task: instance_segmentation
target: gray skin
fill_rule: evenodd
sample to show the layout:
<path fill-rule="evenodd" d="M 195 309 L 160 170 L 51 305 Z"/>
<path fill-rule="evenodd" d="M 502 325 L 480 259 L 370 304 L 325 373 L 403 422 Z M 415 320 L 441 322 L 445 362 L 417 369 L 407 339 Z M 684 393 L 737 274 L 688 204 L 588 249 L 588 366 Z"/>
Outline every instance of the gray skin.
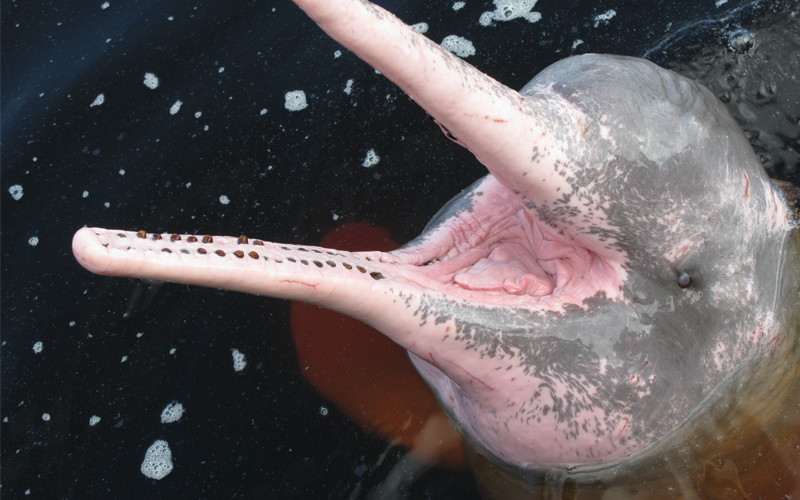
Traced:
<path fill-rule="evenodd" d="M 773 349 L 784 326 L 775 311 L 785 243 L 793 225 L 786 204 L 764 172 L 743 133 L 718 100 L 703 86 L 641 59 L 601 55 L 571 57 L 546 68 L 518 93 L 482 74 L 369 2 L 305 0 L 296 2 L 331 35 L 400 86 L 491 172 L 442 208 L 420 236 L 395 252 L 352 252 L 215 237 L 206 243 L 176 236 L 87 228 L 77 231 L 72 245 L 82 266 L 98 274 L 156 279 L 216 287 L 315 303 L 363 320 L 405 348 L 448 414 L 472 445 L 500 462 L 523 468 L 597 465 L 626 459 L 665 438 L 721 392 L 734 372 Z"/>

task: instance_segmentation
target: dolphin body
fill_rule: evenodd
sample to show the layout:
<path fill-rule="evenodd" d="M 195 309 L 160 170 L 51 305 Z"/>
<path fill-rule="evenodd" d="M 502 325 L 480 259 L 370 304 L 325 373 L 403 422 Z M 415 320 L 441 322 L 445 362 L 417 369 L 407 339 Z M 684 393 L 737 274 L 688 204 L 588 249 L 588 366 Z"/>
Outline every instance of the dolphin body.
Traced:
<path fill-rule="evenodd" d="M 84 228 L 73 236 L 73 253 L 80 264 L 96 274 L 158 279 L 315 303 L 365 321 L 408 350 L 416 366 L 467 441 L 497 462 L 517 468 L 593 466 L 619 462 L 660 442 L 712 399 L 741 368 L 767 355 L 786 339 L 785 317 L 776 310 L 788 288 L 776 285 L 785 271 L 786 245 L 794 226 L 786 199 L 768 178 L 743 133 L 719 101 L 702 85 L 641 59 L 593 54 L 571 57 L 546 68 L 516 93 L 414 31 L 384 9 L 362 0 L 294 0 L 326 32 L 394 82 L 429 113 L 453 139 L 471 151 L 490 172 L 441 208 L 421 235 L 396 251 L 352 253 L 324 248 L 273 243 L 241 237 L 201 236 Z"/>

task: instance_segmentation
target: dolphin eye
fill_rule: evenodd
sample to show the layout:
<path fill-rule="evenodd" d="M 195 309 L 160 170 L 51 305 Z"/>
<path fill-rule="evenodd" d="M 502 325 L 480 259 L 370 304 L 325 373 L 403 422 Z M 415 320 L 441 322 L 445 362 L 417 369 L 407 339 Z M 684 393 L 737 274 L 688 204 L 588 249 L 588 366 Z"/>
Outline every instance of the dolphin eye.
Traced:
<path fill-rule="evenodd" d="M 691 283 L 691 278 L 688 273 L 684 272 L 678 276 L 677 281 L 678 285 L 682 288 L 687 288 Z"/>

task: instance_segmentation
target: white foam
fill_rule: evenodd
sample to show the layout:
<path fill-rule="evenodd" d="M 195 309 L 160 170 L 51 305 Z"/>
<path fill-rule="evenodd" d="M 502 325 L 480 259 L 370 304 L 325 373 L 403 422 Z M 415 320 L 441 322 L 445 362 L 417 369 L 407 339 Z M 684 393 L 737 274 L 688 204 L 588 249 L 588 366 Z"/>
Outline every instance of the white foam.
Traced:
<path fill-rule="evenodd" d="M 363 167 L 368 168 L 372 167 L 376 165 L 380 162 L 380 156 L 376 153 L 374 149 L 369 149 L 366 154 L 366 156 L 362 164 Z"/>
<path fill-rule="evenodd" d="M 103 104 L 105 100 L 105 97 L 103 93 L 101 93 L 96 96 L 94 100 L 90 105 L 90 107 L 92 107 L 99 106 Z"/>
<path fill-rule="evenodd" d="M 305 92 L 301 90 L 295 90 L 286 92 L 285 97 L 285 108 L 290 111 L 299 111 L 304 109 L 308 106 Z"/>
<path fill-rule="evenodd" d="M 37 341 L 33 346 L 33 349 L 34 353 L 38 354 L 42 352 L 43 348 L 43 344 L 41 341 Z"/>
<path fill-rule="evenodd" d="M 457 11 L 461 9 L 465 6 L 465 2 L 463 1 L 458 1 L 453 3 L 452 8 L 455 11 Z"/>
<path fill-rule="evenodd" d="M 101 417 L 94 415 L 92 415 L 89 420 L 89 424 L 90 426 L 94 426 L 101 421 Z"/>
<path fill-rule="evenodd" d="M 352 88 L 354 81 L 353 79 L 348 79 L 345 86 L 344 91 L 347 95 L 350 95 L 352 91 Z"/>
<path fill-rule="evenodd" d="M 463 58 L 473 55 L 476 53 L 473 43 L 465 38 L 454 35 L 447 35 L 441 43 L 442 47 L 450 51 Z"/>
<path fill-rule="evenodd" d="M 86 190 L 85 189 L 82 193 L 82 198 L 88 198 L 89 194 L 90 193 Z"/>
<path fill-rule="evenodd" d="M 238 372 L 242 371 L 246 367 L 245 355 L 237 349 L 233 348 L 235 349 L 231 349 L 232 353 L 234 370 Z"/>
<path fill-rule="evenodd" d="M 183 104 L 181 100 L 176 100 L 176 102 L 171 106 L 169 111 L 171 115 L 174 115 L 178 113 L 182 105 Z"/>
<path fill-rule="evenodd" d="M 20 200 L 23 196 L 23 189 L 22 185 L 16 184 L 8 188 L 8 192 L 11 194 L 12 198 L 16 201 Z"/>
<path fill-rule="evenodd" d="M 423 34 L 427 32 L 429 28 L 428 24 L 424 22 L 420 22 L 410 26 L 412 30 L 416 31 L 419 33 Z"/>
<path fill-rule="evenodd" d="M 173 401 L 167 405 L 164 409 L 161 414 L 161 423 L 171 423 L 178 422 L 184 414 L 185 410 L 182 404 L 176 401 Z"/>
<path fill-rule="evenodd" d="M 159 85 L 159 80 L 157 76 L 152 73 L 148 72 L 145 73 L 143 82 L 145 86 L 151 89 L 156 89 Z"/>
<path fill-rule="evenodd" d="M 224 195 L 220 195 L 219 198 L 220 203 L 224 205 L 228 205 L 230 202 L 230 198 L 227 196 L 223 194 Z"/>
<path fill-rule="evenodd" d="M 487 26 L 491 25 L 492 21 L 509 21 L 519 18 L 523 18 L 532 23 L 535 23 L 541 20 L 541 13 L 530 10 L 536 5 L 537 0 L 493 0 L 495 7 L 495 11 L 487 11 L 482 13 L 479 19 L 479 23 L 483 26 Z"/>
<path fill-rule="evenodd" d="M 50 421 L 51 417 L 52 416 L 48 413 L 43 413 L 41 417 L 43 421 L 47 422 Z"/>
<path fill-rule="evenodd" d="M 110 3 L 106 1 L 101 4 L 101 9 L 104 10 L 110 7 Z"/>
<path fill-rule="evenodd" d="M 153 479 L 160 480 L 169 474 L 173 470 L 172 454 L 167 442 L 163 440 L 156 440 L 147 450 L 143 461 L 139 470 L 147 477 Z"/>
<path fill-rule="evenodd" d="M 33 247 L 37 246 L 39 242 L 39 238 L 36 236 L 32 236 L 34 237 L 30 237 L 28 241 L 28 244 Z"/>
<path fill-rule="evenodd" d="M 613 8 L 608 10 L 593 17 L 594 23 L 593 27 L 597 28 L 601 23 L 605 25 L 609 23 L 612 18 L 616 16 L 616 12 Z"/>

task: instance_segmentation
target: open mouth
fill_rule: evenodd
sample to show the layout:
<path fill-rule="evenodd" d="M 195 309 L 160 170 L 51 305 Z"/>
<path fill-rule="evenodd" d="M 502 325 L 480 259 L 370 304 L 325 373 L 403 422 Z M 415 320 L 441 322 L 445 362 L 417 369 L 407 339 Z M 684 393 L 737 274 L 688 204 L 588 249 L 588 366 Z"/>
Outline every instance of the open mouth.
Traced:
<path fill-rule="evenodd" d="M 619 297 L 625 273 L 620 265 L 576 243 L 569 235 L 559 234 L 536 217 L 517 195 L 491 177 L 487 177 L 453 201 L 465 205 L 455 211 L 450 204 L 430 222 L 429 228 L 417 239 L 384 257 L 382 261 L 415 266 L 412 273 L 403 273 L 402 277 L 428 288 L 432 287 L 430 280 L 444 286 L 441 290 L 475 301 L 498 305 L 520 305 L 535 310 L 557 310 L 568 304 L 580 305 L 586 298 L 602 294 L 610 298 Z M 414 278 L 418 274 L 427 278 L 423 283 Z"/>

